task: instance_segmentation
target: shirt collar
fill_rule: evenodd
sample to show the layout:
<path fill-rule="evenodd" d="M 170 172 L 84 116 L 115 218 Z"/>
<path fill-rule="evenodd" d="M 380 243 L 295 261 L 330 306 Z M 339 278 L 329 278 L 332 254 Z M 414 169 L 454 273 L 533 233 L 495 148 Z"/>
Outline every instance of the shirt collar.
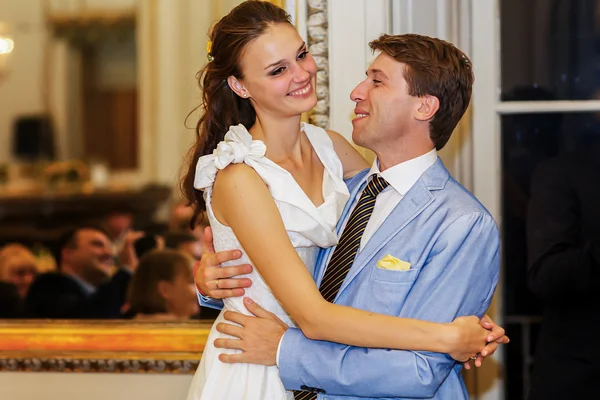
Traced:
<path fill-rule="evenodd" d="M 76 282 L 84 291 L 88 296 L 93 294 L 96 290 L 96 288 L 92 285 L 79 277 L 73 274 L 66 274 L 66 276 L 67 276 Z"/>
<path fill-rule="evenodd" d="M 384 178 L 397 192 L 403 196 L 408 192 L 426 170 L 436 162 L 438 156 L 435 148 L 429 152 L 417 157 L 401 163 L 389 168 L 382 172 L 379 171 L 379 161 L 376 159 L 373 164 L 369 173 L 369 177 L 378 174 Z"/>

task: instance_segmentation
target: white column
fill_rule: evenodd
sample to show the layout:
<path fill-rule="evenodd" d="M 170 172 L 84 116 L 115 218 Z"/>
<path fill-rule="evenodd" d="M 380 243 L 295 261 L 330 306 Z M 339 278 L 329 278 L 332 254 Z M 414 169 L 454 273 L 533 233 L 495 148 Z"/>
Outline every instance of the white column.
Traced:
<path fill-rule="evenodd" d="M 176 190 L 185 156 L 193 144 L 195 137 L 194 129 L 200 113 L 196 110 L 185 120 L 192 110 L 200 104 L 201 94 L 196 75 L 206 62 L 206 44 L 208 40 L 208 32 L 214 20 L 215 9 L 220 13 L 221 8 L 226 8 L 225 12 L 242 0 L 223 2 L 216 0 L 211 1 L 181 0 L 174 2 L 169 0 L 148 0 L 141 4 L 139 41 L 140 47 L 140 91 L 141 113 L 140 121 L 142 165 L 148 179 L 173 186 Z"/>
<path fill-rule="evenodd" d="M 178 18 L 180 3 L 175 3 L 169 0 L 157 0 L 157 9 L 155 46 L 156 50 L 156 94 L 157 98 L 156 111 L 156 145 L 154 149 L 155 154 L 154 158 L 156 167 L 154 179 L 158 182 L 172 185 L 176 182 L 180 166 L 179 141 L 182 129 L 183 119 L 179 117 L 182 107 L 178 81 L 181 71 L 180 47 L 181 43 L 181 28 Z"/>
<path fill-rule="evenodd" d="M 340 133 L 351 142 L 352 126 L 351 122 L 354 106 L 348 95 L 356 85 L 364 79 L 366 69 L 372 60 L 372 54 L 367 43 L 382 34 L 390 31 L 389 18 L 389 0 L 329 0 L 329 57 L 330 79 L 330 129 Z M 372 159 L 372 153 L 360 148 L 368 158 Z"/>
<path fill-rule="evenodd" d="M 500 183 L 501 175 L 500 155 L 499 120 L 495 110 L 499 93 L 499 46 L 497 10 L 496 0 L 471 0 L 472 13 L 471 17 L 472 59 L 476 78 L 473 96 L 473 192 L 488 209 L 500 225 L 501 215 Z M 480 400 L 499 400 L 504 398 L 504 394 L 501 376 L 503 360 L 500 350 L 492 359 L 488 360 L 482 369 L 477 371 L 478 385 L 482 390 L 478 394 Z M 496 322 L 502 324 L 502 307 L 501 294 L 503 289 L 500 281 L 489 313 Z"/>
<path fill-rule="evenodd" d="M 52 84 L 49 94 L 49 101 L 50 113 L 53 117 L 56 155 L 58 160 L 65 160 L 74 158 L 72 150 L 72 139 L 69 135 L 72 131 L 69 130 L 69 125 L 70 115 L 73 111 L 70 107 L 68 88 L 73 79 L 69 74 L 69 55 L 68 43 L 61 40 L 57 40 L 49 44 L 52 57 L 50 57 L 52 65 L 50 66 L 49 77 Z"/>
<path fill-rule="evenodd" d="M 140 3 L 137 14 L 136 31 L 137 48 L 138 92 L 138 107 L 139 112 L 138 119 L 138 148 L 140 181 L 145 182 L 154 180 L 156 166 L 154 160 L 154 154 L 156 131 L 156 84 L 155 80 L 156 72 L 155 64 L 157 50 L 155 46 L 156 28 L 155 24 L 156 12 L 156 0 L 149 0 Z"/>
<path fill-rule="evenodd" d="M 299 34 L 305 42 L 307 39 L 307 13 L 308 5 L 307 0 L 285 0 L 284 2 L 285 8 L 292 18 L 292 22 L 296 27 Z"/>
<path fill-rule="evenodd" d="M 501 209 L 500 198 L 500 155 L 499 120 L 495 110 L 499 92 L 499 66 L 498 62 L 499 42 L 497 26 L 495 0 L 478 0 L 472 2 L 472 58 L 476 79 L 473 92 L 473 157 L 474 169 L 473 173 L 474 193 L 486 206 L 499 222 Z"/>
<path fill-rule="evenodd" d="M 451 42 L 467 54 L 470 55 L 470 5 L 468 0 L 391 0 L 392 10 L 392 30 L 394 34 L 414 33 L 439 38 Z M 466 114 L 453 133 L 451 139 L 439 154 L 446 166 L 454 177 L 469 190 L 473 189 L 471 170 L 472 161 L 471 156 L 472 152 L 471 141 L 471 110 L 467 110 Z"/>

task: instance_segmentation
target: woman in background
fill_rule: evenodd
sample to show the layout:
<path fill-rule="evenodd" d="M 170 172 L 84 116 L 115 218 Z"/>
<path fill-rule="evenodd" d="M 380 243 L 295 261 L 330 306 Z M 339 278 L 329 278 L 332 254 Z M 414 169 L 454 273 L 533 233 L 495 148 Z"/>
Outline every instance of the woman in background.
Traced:
<path fill-rule="evenodd" d="M 128 303 L 129 311 L 125 314 L 129 317 L 140 320 L 154 320 L 158 321 L 188 319 L 195 315 L 199 312 L 193 276 L 191 258 L 175 250 L 166 249 L 150 251 L 141 258 L 139 265 L 133 276 L 128 295 Z"/>
<path fill-rule="evenodd" d="M 24 299 L 30 287 L 37 275 L 41 272 L 38 260 L 32 252 L 26 247 L 20 244 L 15 243 L 4 246 L 0 251 L 0 280 L 12 284 L 16 287 L 19 297 Z"/>

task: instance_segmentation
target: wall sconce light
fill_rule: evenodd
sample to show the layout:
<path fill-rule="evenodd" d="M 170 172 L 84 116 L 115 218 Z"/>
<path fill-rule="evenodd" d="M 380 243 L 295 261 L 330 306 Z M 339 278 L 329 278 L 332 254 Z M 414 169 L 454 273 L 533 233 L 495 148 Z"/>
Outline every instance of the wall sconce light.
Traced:
<path fill-rule="evenodd" d="M 0 21 L 0 79 L 8 73 L 10 60 L 11 55 L 14 49 L 14 42 L 11 36 L 10 37 L 8 26 Z"/>

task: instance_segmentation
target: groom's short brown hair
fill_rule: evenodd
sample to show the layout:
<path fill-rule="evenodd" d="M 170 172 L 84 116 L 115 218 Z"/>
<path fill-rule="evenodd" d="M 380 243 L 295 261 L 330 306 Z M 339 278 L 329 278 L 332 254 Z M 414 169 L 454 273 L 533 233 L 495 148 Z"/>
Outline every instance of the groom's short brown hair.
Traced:
<path fill-rule="evenodd" d="M 444 147 L 456 126 L 464 114 L 470 101 L 474 79 L 471 62 L 467 56 L 452 44 L 440 39 L 415 34 L 393 35 L 384 34 L 369 44 L 374 51 L 382 51 L 397 61 L 405 64 L 404 77 L 407 83 L 409 95 L 419 97 L 427 95 L 436 96 L 439 100 L 439 109 L 430 122 L 430 138 L 438 150 Z"/>

